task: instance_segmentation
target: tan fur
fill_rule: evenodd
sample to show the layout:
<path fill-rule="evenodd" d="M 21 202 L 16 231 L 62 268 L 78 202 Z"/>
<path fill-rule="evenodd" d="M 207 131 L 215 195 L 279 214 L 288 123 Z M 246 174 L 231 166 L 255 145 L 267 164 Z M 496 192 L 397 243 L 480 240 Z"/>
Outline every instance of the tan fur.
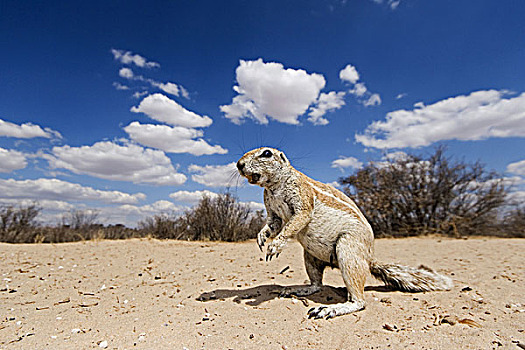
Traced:
<path fill-rule="evenodd" d="M 258 234 L 257 241 L 261 251 L 267 238 L 274 238 L 267 248 L 266 260 L 270 260 L 281 252 L 289 238 L 295 236 L 304 248 L 305 265 L 311 284 L 297 290 L 282 293 L 286 295 L 292 294 L 305 296 L 321 290 L 323 272 L 326 266 L 338 267 L 341 271 L 344 282 L 348 292 L 348 301 L 344 303 L 320 306 L 309 310 L 309 317 L 322 318 L 330 318 L 360 310 L 365 307 L 364 296 L 364 283 L 369 272 L 389 286 L 406 291 L 424 291 L 450 289 L 452 283 L 449 278 L 438 274 L 426 267 L 414 268 L 391 264 L 380 264 L 374 261 L 372 228 L 363 214 L 352 200 L 340 191 L 331 186 L 314 180 L 292 167 L 284 154 L 276 149 L 264 147 L 246 153 L 237 163 L 240 174 L 252 184 L 256 184 L 264 188 L 264 200 L 267 213 L 267 222 Z"/>

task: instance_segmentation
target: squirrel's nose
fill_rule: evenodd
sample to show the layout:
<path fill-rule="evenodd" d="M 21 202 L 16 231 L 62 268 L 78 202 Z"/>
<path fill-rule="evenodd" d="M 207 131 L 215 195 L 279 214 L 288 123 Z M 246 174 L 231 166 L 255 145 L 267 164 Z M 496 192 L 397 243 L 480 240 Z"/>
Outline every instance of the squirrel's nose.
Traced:
<path fill-rule="evenodd" d="M 242 171 L 244 169 L 245 165 L 245 164 L 240 161 L 237 162 L 237 169 L 238 167 L 239 171 Z"/>

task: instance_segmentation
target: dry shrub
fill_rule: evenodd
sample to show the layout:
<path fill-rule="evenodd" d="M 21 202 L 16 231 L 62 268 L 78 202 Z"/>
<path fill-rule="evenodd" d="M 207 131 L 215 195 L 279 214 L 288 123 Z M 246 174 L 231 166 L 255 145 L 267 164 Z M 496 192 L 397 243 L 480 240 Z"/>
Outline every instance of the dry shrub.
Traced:
<path fill-rule="evenodd" d="M 178 217 L 173 214 L 160 214 L 142 221 L 139 225 L 142 234 L 150 235 L 156 238 L 191 240 L 203 240 L 235 242 L 255 238 L 257 233 L 264 224 L 263 212 L 253 212 L 248 205 L 242 204 L 230 193 L 226 192 L 215 197 L 203 196 L 198 205 Z"/>
<path fill-rule="evenodd" d="M 521 207 L 515 207 L 514 209 L 510 210 L 504 215 L 503 220 L 503 229 L 502 231 L 504 236 L 514 237 L 525 238 L 525 208 Z"/>
<path fill-rule="evenodd" d="M 419 156 L 409 155 L 378 163 L 370 163 L 355 174 L 339 180 L 342 185 L 346 185 L 345 192 L 354 199 L 372 225 L 376 236 L 408 236 L 433 233 L 457 236 L 476 234 L 493 234 L 504 229 L 501 225 L 495 225 L 498 221 L 498 211 L 504 203 L 508 191 L 499 175 L 493 172 L 487 172 L 480 163 L 468 164 L 461 162 L 454 162 L 444 156 L 444 148 L 438 148 L 427 160 Z"/>
<path fill-rule="evenodd" d="M 16 207 L 12 206 L 6 206 L 0 207 L 0 242 L 15 243 L 53 243 L 70 242 L 97 239 L 122 239 L 134 237 L 138 237 L 140 233 L 137 229 L 128 228 L 123 225 L 117 225 L 103 226 L 97 222 L 98 212 L 91 210 L 74 210 L 67 213 L 62 216 L 62 223 L 57 226 L 44 226 L 39 224 L 36 220 L 42 209 L 38 205 L 34 205 Z"/>
<path fill-rule="evenodd" d="M 35 230 L 38 226 L 36 219 L 42 209 L 35 204 L 31 205 L 18 207 L 10 206 L 6 206 L 0 207 L 0 241 L 11 243 L 30 243 L 34 242 L 37 234 L 36 234 Z"/>

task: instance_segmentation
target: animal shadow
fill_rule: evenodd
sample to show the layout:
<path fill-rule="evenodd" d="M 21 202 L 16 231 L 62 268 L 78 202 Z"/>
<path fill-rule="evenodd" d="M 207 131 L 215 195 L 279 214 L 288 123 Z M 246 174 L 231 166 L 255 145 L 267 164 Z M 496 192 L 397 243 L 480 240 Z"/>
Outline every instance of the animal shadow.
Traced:
<path fill-rule="evenodd" d="M 268 301 L 279 298 L 281 293 L 286 290 L 293 290 L 303 285 L 294 285 L 284 286 L 276 284 L 269 285 L 262 285 L 244 289 L 218 289 L 211 291 L 202 293 L 199 297 L 196 298 L 197 301 L 206 302 L 214 300 L 224 300 L 232 298 L 234 303 L 239 303 L 243 302 L 247 305 L 252 306 L 258 306 Z M 307 300 L 321 304 L 333 304 L 347 301 L 347 291 L 345 287 L 335 287 L 324 285 L 320 292 L 304 297 L 296 297 L 301 300 Z M 382 286 L 366 286 L 364 291 L 388 292 L 392 292 L 393 288 Z"/>
<path fill-rule="evenodd" d="M 203 302 L 215 300 L 220 300 L 233 299 L 233 302 L 238 303 L 244 302 L 247 306 L 258 306 L 268 301 L 279 298 L 281 293 L 286 290 L 293 290 L 303 285 L 294 285 L 284 286 L 276 284 L 266 284 L 244 289 L 218 289 L 211 291 L 202 293 L 196 300 Z M 345 287 L 333 287 L 324 285 L 320 292 L 304 297 L 296 297 L 301 300 L 308 300 L 315 303 L 326 304 L 333 304 L 347 301 L 347 291 Z M 387 292 L 392 289 L 382 286 L 367 286 L 365 290 L 370 291 Z"/>

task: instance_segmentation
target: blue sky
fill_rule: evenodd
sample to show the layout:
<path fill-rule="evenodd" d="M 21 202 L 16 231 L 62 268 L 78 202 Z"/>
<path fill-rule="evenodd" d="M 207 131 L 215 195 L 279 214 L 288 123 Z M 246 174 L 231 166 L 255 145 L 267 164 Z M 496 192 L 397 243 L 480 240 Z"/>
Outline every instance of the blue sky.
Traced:
<path fill-rule="evenodd" d="M 39 203 L 44 209 L 43 221 L 57 222 L 63 212 L 75 209 L 97 209 L 102 222 L 133 225 L 141 218 L 165 211 L 179 211 L 195 203 L 203 193 L 213 194 L 231 186 L 241 200 L 260 209 L 263 191 L 237 178 L 232 165 L 245 151 L 267 144 L 284 150 L 297 168 L 320 181 L 333 182 L 367 163 L 397 152 L 431 153 L 436 145 L 446 145 L 451 156 L 473 162 L 479 160 L 514 183 L 515 199 L 525 199 L 525 2 L 495 1 L 336 0 L 332 1 L 199 1 L 1 2 L 0 11 L 0 204 Z"/>

